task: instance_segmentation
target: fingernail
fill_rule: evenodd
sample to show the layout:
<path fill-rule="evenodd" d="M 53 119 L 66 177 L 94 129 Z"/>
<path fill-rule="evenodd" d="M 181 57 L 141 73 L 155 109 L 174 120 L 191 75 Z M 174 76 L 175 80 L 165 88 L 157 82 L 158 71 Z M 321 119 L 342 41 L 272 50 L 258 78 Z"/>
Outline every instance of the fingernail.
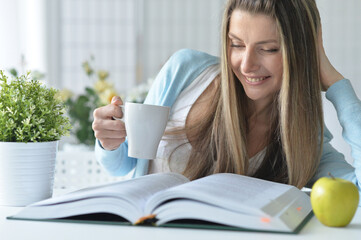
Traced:
<path fill-rule="evenodd" d="M 113 103 L 117 101 L 118 100 L 120 100 L 120 97 L 118 96 L 114 96 L 111 101 Z"/>

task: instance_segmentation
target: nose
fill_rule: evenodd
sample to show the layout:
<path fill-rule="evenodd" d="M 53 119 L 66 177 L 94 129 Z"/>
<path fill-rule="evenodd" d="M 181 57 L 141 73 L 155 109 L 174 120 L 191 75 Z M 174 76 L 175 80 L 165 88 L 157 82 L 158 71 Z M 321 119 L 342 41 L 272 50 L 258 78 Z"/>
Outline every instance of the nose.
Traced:
<path fill-rule="evenodd" d="M 244 51 L 242 58 L 241 67 L 241 71 L 244 73 L 249 73 L 258 70 L 259 66 L 259 64 L 257 58 L 256 53 L 253 52 L 252 49 L 246 49 L 248 50 Z"/>

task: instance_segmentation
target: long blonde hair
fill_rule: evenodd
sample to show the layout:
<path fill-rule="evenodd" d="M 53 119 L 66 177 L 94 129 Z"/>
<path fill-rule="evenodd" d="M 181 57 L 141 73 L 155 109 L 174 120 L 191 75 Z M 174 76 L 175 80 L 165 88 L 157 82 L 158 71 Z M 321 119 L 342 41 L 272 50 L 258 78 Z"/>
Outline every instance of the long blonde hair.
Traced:
<path fill-rule="evenodd" d="M 213 101 L 205 117 L 198 122 L 186 129 L 186 131 L 193 131 L 193 135 L 199 136 L 197 140 L 192 142 L 192 152 L 184 172 L 187 177 L 194 179 L 218 172 L 228 172 L 247 175 L 248 167 L 247 141 L 248 121 L 247 97 L 240 82 L 230 68 L 228 52 L 229 44 L 228 34 L 231 15 L 234 10 L 238 9 L 257 14 L 265 14 L 275 19 L 280 35 L 283 58 L 283 76 L 281 89 L 274 99 L 272 109 L 270 129 L 269 133 L 266 137 L 267 145 L 267 152 L 259 168 L 253 176 L 269 180 L 292 184 L 300 188 L 304 186 L 314 174 L 319 163 L 322 150 L 323 134 L 323 118 L 317 44 L 317 33 L 319 22 L 319 14 L 314 0 L 229 0 L 225 8 L 222 26 L 221 70 L 220 80 Z"/>

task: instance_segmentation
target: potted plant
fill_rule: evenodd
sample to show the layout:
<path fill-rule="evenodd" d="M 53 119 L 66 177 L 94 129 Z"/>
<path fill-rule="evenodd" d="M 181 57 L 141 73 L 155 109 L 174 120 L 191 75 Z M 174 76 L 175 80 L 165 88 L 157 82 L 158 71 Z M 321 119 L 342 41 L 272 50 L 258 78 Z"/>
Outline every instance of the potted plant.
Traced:
<path fill-rule="evenodd" d="M 22 206 L 47 198 L 51 197 L 54 177 L 56 154 L 57 154 L 58 142 L 63 135 L 67 135 L 71 127 L 68 118 L 63 115 L 65 111 L 65 105 L 57 96 L 58 91 L 56 89 L 47 87 L 39 81 L 31 77 L 30 71 L 24 75 L 10 79 L 5 75 L 3 71 L 0 71 L 0 205 L 18 206 Z"/>

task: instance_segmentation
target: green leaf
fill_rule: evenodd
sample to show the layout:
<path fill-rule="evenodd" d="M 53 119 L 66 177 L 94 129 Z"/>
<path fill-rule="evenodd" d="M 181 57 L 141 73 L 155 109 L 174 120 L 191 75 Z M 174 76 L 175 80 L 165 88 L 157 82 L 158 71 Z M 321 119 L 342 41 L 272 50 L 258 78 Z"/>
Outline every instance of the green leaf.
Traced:
<path fill-rule="evenodd" d="M 14 77 L 18 77 L 18 73 L 16 69 L 15 68 L 11 68 L 9 71 L 12 76 Z"/>
<path fill-rule="evenodd" d="M 95 96 L 97 95 L 94 89 L 87 87 L 85 89 L 86 93 L 90 95 Z"/>

